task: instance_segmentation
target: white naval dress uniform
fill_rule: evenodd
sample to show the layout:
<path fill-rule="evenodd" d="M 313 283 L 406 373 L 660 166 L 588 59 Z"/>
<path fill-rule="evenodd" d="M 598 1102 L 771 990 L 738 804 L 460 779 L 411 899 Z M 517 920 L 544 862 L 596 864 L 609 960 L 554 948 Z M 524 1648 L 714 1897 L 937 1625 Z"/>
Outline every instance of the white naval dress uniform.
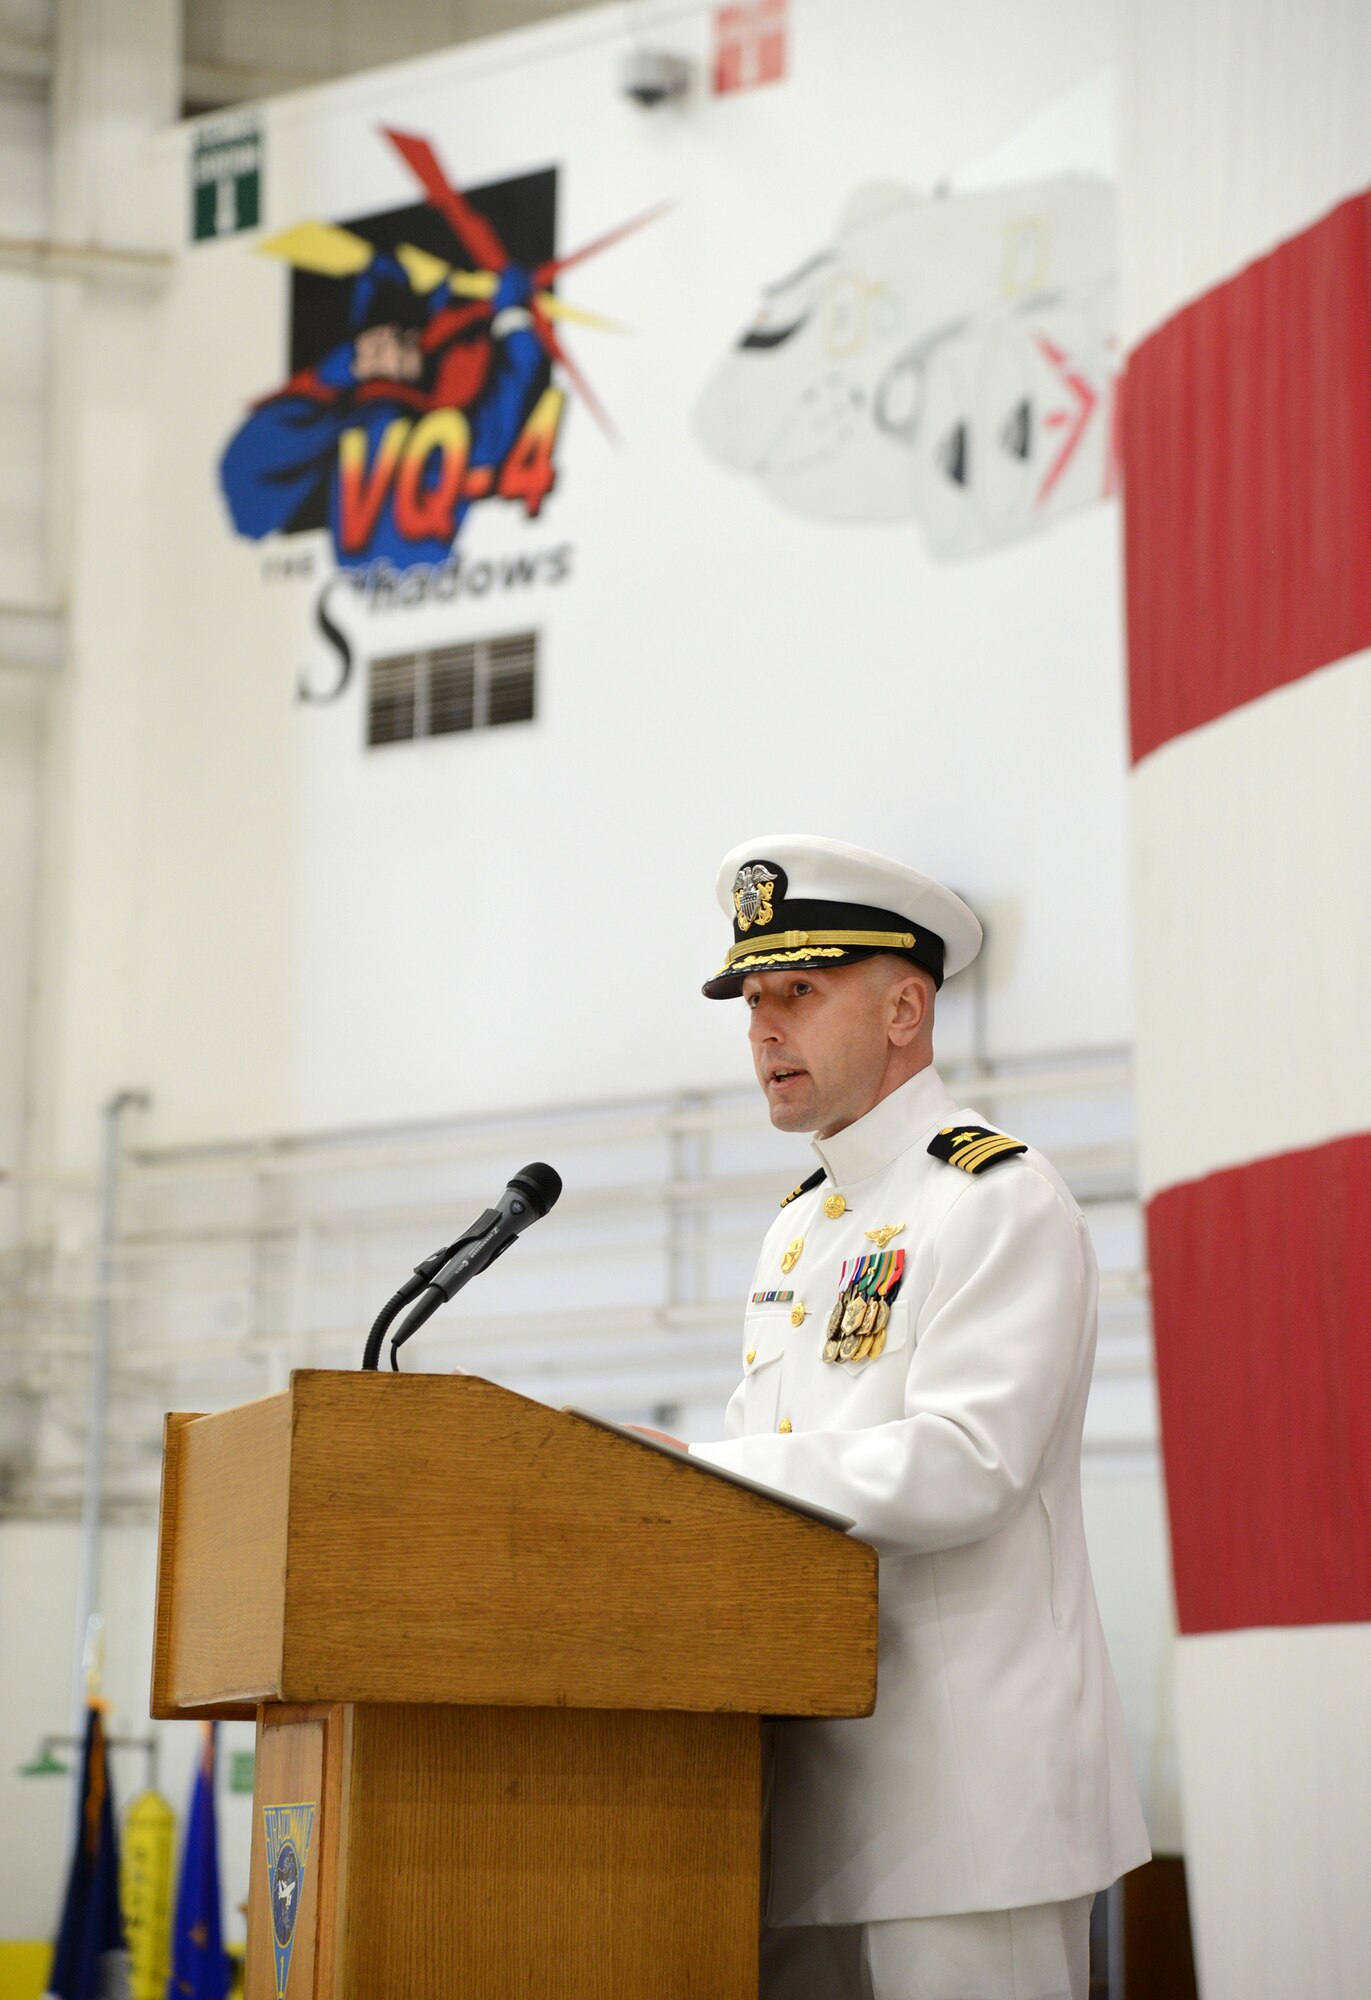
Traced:
<path fill-rule="evenodd" d="M 928 1153 L 929 1140 L 950 1125 L 984 1122 L 955 1102 L 932 1068 L 920 1072 L 843 1132 L 813 1144 L 827 1179 L 780 1210 L 762 1248 L 754 1289 L 791 1291 L 807 1313 L 797 1328 L 785 1300 L 748 1309 L 742 1381 L 727 1407 L 725 1443 L 692 1446 L 696 1455 L 847 1515 L 879 1553 L 878 1703 L 871 1718 L 777 1724 L 767 1922 L 771 1927 L 866 1925 L 1067 1903 L 1089 1896 L 1150 1855 L 1088 1564 L 1080 1492 L 1081 1436 L 1096 1339 L 1097 1267 L 1081 1213 L 1052 1167 L 1032 1149 L 972 1175 Z M 873 1251 L 865 1231 L 899 1225 L 906 1266 L 882 1353 L 863 1362 L 826 1364 L 821 1352 L 844 1261 Z M 998 1985 L 956 1989 L 957 2000 L 996 2000 Z M 796 1238 L 803 1247 L 786 1275 L 781 1257 Z"/>

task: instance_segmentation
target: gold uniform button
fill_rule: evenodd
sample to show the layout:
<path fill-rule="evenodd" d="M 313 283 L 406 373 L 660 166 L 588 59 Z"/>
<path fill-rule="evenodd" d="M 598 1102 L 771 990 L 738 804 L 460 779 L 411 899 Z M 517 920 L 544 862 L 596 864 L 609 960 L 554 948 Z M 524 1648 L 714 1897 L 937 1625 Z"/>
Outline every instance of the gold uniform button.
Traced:
<path fill-rule="evenodd" d="M 841 1194 L 834 1193 L 826 1197 L 823 1204 L 824 1212 L 827 1217 L 835 1220 L 840 1218 L 846 1211 L 847 1205 L 845 1199 Z"/>
<path fill-rule="evenodd" d="M 779 1434 L 790 1434 L 792 1431 L 792 1424 L 790 1419 L 787 1417 L 782 1419 L 778 1427 Z"/>
<path fill-rule="evenodd" d="M 749 1366 L 755 1362 L 756 1356 L 756 1350 L 755 1348 L 748 1351 L 745 1356 L 745 1363 Z"/>
<path fill-rule="evenodd" d="M 802 1302 L 797 1302 L 791 1309 L 790 1318 L 792 1326 L 798 1328 L 803 1324 L 807 1314 L 807 1309 Z"/>

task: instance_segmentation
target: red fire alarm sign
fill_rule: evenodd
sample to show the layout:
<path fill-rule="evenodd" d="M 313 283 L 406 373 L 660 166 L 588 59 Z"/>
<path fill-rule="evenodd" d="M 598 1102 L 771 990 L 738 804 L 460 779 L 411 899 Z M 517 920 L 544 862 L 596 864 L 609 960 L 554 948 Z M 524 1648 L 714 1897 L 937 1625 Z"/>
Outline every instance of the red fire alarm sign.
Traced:
<path fill-rule="evenodd" d="M 717 9 L 714 16 L 713 88 L 716 95 L 734 92 L 781 80 L 786 72 L 787 48 L 787 0 L 742 0 L 742 4 L 730 4 Z"/>

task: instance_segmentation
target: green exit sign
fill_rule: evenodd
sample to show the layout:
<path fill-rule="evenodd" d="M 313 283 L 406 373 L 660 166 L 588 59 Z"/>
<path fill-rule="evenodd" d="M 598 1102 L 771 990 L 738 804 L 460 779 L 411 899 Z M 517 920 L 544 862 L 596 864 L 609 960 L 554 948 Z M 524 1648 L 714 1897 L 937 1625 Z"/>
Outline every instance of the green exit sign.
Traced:
<path fill-rule="evenodd" d="M 253 114 L 212 120 L 195 129 L 191 162 L 192 240 L 199 241 L 231 235 L 258 226 L 261 218 L 263 138 L 260 123 Z"/>

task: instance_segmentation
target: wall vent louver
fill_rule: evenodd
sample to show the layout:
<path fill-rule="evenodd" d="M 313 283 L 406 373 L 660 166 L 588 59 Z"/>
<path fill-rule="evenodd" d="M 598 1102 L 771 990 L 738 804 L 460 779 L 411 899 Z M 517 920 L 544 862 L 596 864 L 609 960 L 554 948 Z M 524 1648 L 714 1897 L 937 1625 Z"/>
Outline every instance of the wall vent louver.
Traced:
<path fill-rule="evenodd" d="M 369 664 L 367 743 L 370 747 L 535 720 L 538 634 L 527 632 L 374 659 Z"/>

